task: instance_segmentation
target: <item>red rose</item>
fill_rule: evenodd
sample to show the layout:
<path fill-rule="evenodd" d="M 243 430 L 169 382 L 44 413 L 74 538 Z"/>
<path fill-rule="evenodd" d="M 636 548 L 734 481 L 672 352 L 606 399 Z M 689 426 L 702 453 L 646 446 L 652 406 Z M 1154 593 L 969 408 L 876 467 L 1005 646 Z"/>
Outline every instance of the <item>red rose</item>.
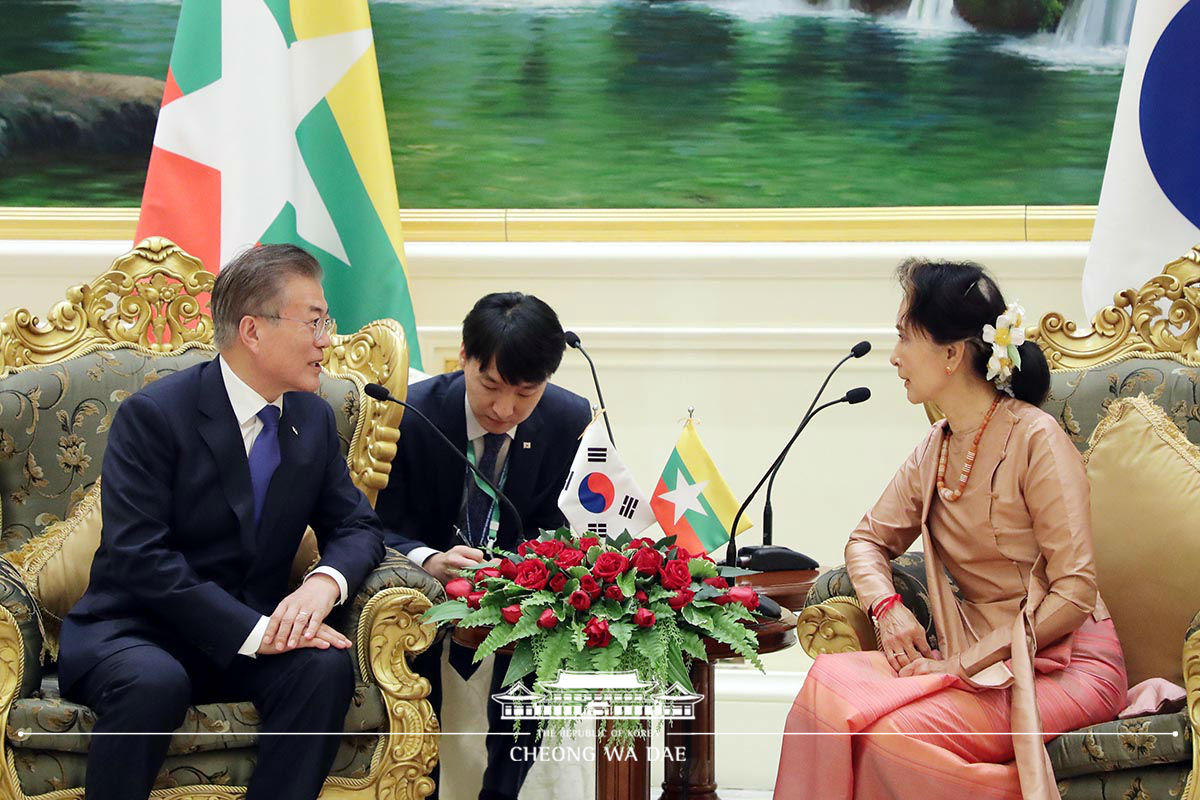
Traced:
<path fill-rule="evenodd" d="M 656 621 L 656 615 L 647 608 L 639 608 L 634 615 L 633 620 L 636 625 L 646 628 L 652 627 Z"/>
<path fill-rule="evenodd" d="M 759 599 L 758 595 L 752 586 L 746 585 L 738 585 L 730 589 L 727 595 L 731 602 L 739 602 L 749 610 L 755 610 L 759 605 Z"/>
<path fill-rule="evenodd" d="M 474 609 L 479 609 L 481 599 L 485 596 L 486 592 L 482 591 L 470 592 L 467 596 L 467 603 L 469 608 Z"/>
<path fill-rule="evenodd" d="M 582 537 L 579 541 L 579 547 L 585 554 L 591 547 L 600 545 L 600 540 L 596 537 Z"/>
<path fill-rule="evenodd" d="M 510 624 L 516 624 L 519 620 L 522 614 L 521 606 L 515 604 L 502 608 L 501 611 L 502 617 L 504 621 Z"/>
<path fill-rule="evenodd" d="M 514 580 L 517 585 L 534 591 L 544 589 L 549 576 L 547 567 L 539 559 L 529 559 L 519 564 Z"/>
<path fill-rule="evenodd" d="M 548 588 L 555 593 L 561 593 L 567 581 L 567 577 L 563 572 L 558 572 L 548 580 Z"/>
<path fill-rule="evenodd" d="M 612 639 L 607 620 L 593 617 L 583 628 L 587 638 L 586 643 L 588 647 L 605 647 L 609 645 Z"/>
<path fill-rule="evenodd" d="M 584 574 L 580 579 L 580 589 L 588 593 L 590 597 L 593 601 L 599 598 L 603 590 L 591 574 Z"/>
<path fill-rule="evenodd" d="M 476 583 L 489 578 L 498 578 L 502 575 L 499 569 L 494 567 L 484 567 L 475 571 L 474 578 Z"/>
<path fill-rule="evenodd" d="M 632 563 L 638 573 L 645 575 L 653 575 L 662 565 L 664 560 L 662 554 L 650 547 L 645 547 L 638 550 L 633 556 Z"/>
<path fill-rule="evenodd" d="M 562 541 L 555 539 L 531 543 L 531 546 L 535 553 L 540 556 L 553 559 L 566 547 Z"/>
<path fill-rule="evenodd" d="M 648 596 L 644 590 L 638 589 L 640 590 L 635 591 L 634 597 L 638 602 L 643 603 L 648 602 Z"/>
<path fill-rule="evenodd" d="M 523 541 L 518 545 L 517 550 L 518 555 L 523 557 L 527 555 L 528 550 L 532 542 L 527 541 Z"/>
<path fill-rule="evenodd" d="M 664 588 L 671 590 L 677 590 L 689 587 L 691 583 L 691 575 L 686 561 L 675 560 L 669 561 L 660 568 L 661 583 Z"/>
<path fill-rule="evenodd" d="M 695 593 L 689 589 L 679 589 L 674 596 L 668 599 L 668 604 L 673 610 L 677 611 L 681 610 L 684 606 L 689 605 L 693 600 Z"/>
<path fill-rule="evenodd" d="M 473 587 L 471 581 L 465 578 L 459 578 L 451 579 L 445 586 L 446 594 L 452 599 L 460 599 L 464 598 L 471 592 Z"/>
<path fill-rule="evenodd" d="M 670 548 L 668 548 L 668 553 L 671 553 L 675 559 L 681 560 L 686 562 L 688 560 L 693 556 L 687 549 L 678 545 L 674 545 Z"/>
<path fill-rule="evenodd" d="M 703 583 L 711 586 L 717 589 L 724 590 L 728 589 L 729 585 L 725 578 L 717 576 L 717 577 L 704 578 Z"/>
<path fill-rule="evenodd" d="M 624 600 L 625 597 L 621 590 L 616 584 L 612 584 L 605 589 L 604 594 L 608 599 L 620 602 Z"/>
<path fill-rule="evenodd" d="M 576 590 L 568 597 L 568 603 L 578 611 L 586 611 L 592 606 L 592 601 L 588 593 L 582 590 Z"/>
<path fill-rule="evenodd" d="M 654 543 L 652 539 L 645 537 L 640 537 L 632 540 L 625 545 L 622 549 L 630 550 L 637 549 L 644 547 L 651 547 L 652 549 Z"/>
<path fill-rule="evenodd" d="M 517 574 L 518 568 L 517 563 L 509 559 L 505 559 L 500 562 L 499 570 L 502 577 L 509 580 L 513 580 Z"/>
<path fill-rule="evenodd" d="M 537 626 L 544 629 L 551 629 L 555 627 L 559 620 L 555 613 L 552 609 L 547 608 L 543 610 L 538 619 Z"/>
<path fill-rule="evenodd" d="M 554 557 L 555 563 L 562 569 L 567 569 L 581 564 L 584 558 L 584 553 L 578 550 L 571 548 L 564 548 L 558 555 Z"/>
<path fill-rule="evenodd" d="M 623 555 L 613 552 L 606 552 L 599 555 L 592 569 L 592 573 L 598 578 L 605 581 L 612 581 L 629 567 L 629 560 Z"/>

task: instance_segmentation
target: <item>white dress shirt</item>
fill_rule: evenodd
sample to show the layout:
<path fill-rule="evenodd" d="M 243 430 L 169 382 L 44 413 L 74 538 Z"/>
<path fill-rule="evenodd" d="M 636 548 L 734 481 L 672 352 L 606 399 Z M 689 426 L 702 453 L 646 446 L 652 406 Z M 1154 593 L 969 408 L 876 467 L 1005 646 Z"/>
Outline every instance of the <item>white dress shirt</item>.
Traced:
<path fill-rule="evenodd" d="M 257 415 L 266 405 L 273 405 L 279 409 L 282 416 L 283 396 L 270 403 L 240 378 L 236 374 L 224 359 L 217 356 L 227 394 L 239 426 L 247 457 L 264 425 Z M 239 654 L 254 657 L 261 644 L 270 618 L 263 616 L 250 633 L 239 650 Z M 325 574 L 333 578 L 339 589 L 338 605 L 345 601 L 348 591 L 346 579 L 338 570 L 327 566 L 319 566 L 306 576 L 305 580 L 317 574 Z"/>
<path fill-rule="evenodd" d="M 484 435 L 488 433 L 479 422 L 471 409 L 468 398 L 464 394 L 464 399 L 467 439 L 474 449 L 476 464 L 482 456 L 484 444 L 483 439 Z M 509 453 L 518 426 L 515 426 L 504 432 L 507 438 L 501 445 L 497 458 L 496 468 L 497 474 L 501 474 Z M 442 551 L 425 546 L 418 546 L 408 553 L 409 560 L 421 567 L 431 555 Z M 488 476 L 494 480 L 495 476 Z"/>

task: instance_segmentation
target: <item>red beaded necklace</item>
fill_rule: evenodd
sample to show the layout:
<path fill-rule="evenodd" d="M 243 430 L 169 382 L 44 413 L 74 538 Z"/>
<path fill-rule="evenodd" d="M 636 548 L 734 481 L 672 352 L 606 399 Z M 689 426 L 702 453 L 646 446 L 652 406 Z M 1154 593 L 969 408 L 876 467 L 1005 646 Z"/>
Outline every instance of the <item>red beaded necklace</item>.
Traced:
<path fill-rule="evenodd" d="M 940 449 L 937 477 L 937 489 L 944 502 L 954 502 L 960 499 L 970 476 L 976 456 L 979 443 L 986 428 L 998 406 L 1001 398 L 998 394 L 987 412 L 979 429 L 976 433 L 971 446 L 967 453 L 964 461 L 957 488 L 950 490 L 945 483 L 945 474 L 947 465 L 949 444 L 952 433 L 948 428 L 944 434 Z"/>

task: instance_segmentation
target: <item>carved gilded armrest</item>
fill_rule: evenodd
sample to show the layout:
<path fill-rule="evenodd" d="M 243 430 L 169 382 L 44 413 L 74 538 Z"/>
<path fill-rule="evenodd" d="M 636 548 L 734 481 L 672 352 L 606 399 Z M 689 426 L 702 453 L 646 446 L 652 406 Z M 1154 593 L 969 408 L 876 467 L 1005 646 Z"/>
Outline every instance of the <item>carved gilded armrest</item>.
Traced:
<path fill-rule="evenodd" d="M 1187 704 L 1188 716 L 1192 734 L 1192 767 L 1182 796 L 1183 800 L 1200 800 L 1200 613 L 1196 613 L 1191 622 L 1183 646 L 1182 658 L 1183 664 L 1183 674 L 1187 696 Z"/>
<path fill-rule="evenodd" d="M 5 559 L 0 558 L 0 714 L 6 714 L 11 702 L 17 698 L 30 696 L 40 685 L 42 676 L 41 661 L 43 637 L 39 624 L 39 610 L 24 580 L 15 566 Z"/>
<path fill-rule="evenodd" d="M 374 757 L 369 779 L 374 785 L 374 797 L 420 799 L 432 793 L 435 784 L 429 776 L 437 762 L 439 724 L 429 701 L 430 685 L 428 680 L 413 673 L 409 666 L 409 658 L 426 650 L 435 638 L 437 626 L 420 622 L 420 618 L 431 606 L 430 598 L 417 589 L 405 587 L 389 587 L 372 594 L 358 619 L 356 649 L 358 668 L 364 677 L 382 693 L 387 713 L 389 729 Z M 325 797 L 337 797 L 327 790 Z"/>
<path fill-rule="evenodd" d="M 356 594 L 346 616 L 334 619 L 332 624 L 347 637 L 357 642 L 360 633 L 363 629 L 362 617 L 371 599 L 386 589 L 399 588 L 411 589 L 423 595 L 432 606 L 446 599 L 443 586 L 428 573 L 411 562 L 408 558 L 389 548 L 385 552 L 385 557 L 363 581 Z M 370 672 L 363 671 L 358 676 L 359 682 L 372 683 Z M 360 642 L 358 646 L 365 646 L 367 642 Z"/>
<path fill-rule="evenodd" d="M 852 652 L 878 648 L 873 625 L 856 597 L 839 595 L 805 607 L 798 617 L 797 634 L 802 647 L 812 658 L 822 654 Z"/>

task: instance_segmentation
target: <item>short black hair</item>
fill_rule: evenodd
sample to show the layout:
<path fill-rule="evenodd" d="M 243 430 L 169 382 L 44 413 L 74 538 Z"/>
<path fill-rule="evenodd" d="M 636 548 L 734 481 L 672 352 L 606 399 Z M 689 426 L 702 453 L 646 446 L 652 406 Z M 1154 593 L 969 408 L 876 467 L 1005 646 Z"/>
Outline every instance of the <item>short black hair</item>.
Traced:
<path fill-rule="evenodd" d="M 547 380 L 559 367 L 566 344 L 565 336 L 557 315 L 551 307 L 537 297 L 517 292 L 490 293 L 478 301 L 464 319 L 462 336 L 465 358 L 477 360 L 484 368 L 493 362 L 502 379 L 509 384 L 539 384 Z"/>
<path fill-rule="evenodd" d="M 970 262 L 931 261 L 913 258 L 900 264 L 896 274 L 904 292 L 905 302 L 901 323 L 925 333 L 937 344 L 949 344 L 959 341 L 966 342 L 969 362 L 976 373 L 985 380 L 992 347 L 981 338 L 984 324 L 995 324 L 997 317 L 1006 310 L 1006 302 L 995 279 L 980 265 Z M 1011 387 L 1016 398 L 1035 405 L 1045 402 L 1050 386 L 1050 373 L 1044 354 L 1036 343 L 1028 340 L 1019 347 L 1021 366 L 1012 373 Z"/>

